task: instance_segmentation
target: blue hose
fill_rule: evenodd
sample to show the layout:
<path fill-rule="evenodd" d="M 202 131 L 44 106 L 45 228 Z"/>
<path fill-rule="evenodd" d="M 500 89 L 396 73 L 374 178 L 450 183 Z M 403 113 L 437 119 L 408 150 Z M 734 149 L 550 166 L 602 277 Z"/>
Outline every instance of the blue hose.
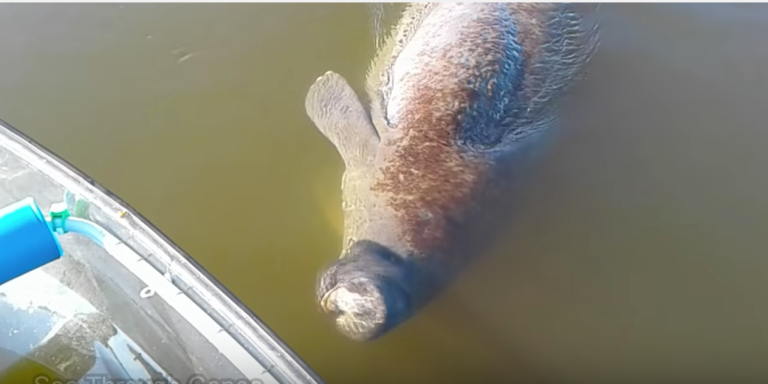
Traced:
<path fill-rule="evenodd" d="M 88 238 L 101 247 L 104 247 L 105 243 L 105 239 L 110 240 L 114 237 L 113 236 L 97 225 L 89 221 L 77 218 L 69 217 L 64 223 L 64 233 L 76 233 Z"/>

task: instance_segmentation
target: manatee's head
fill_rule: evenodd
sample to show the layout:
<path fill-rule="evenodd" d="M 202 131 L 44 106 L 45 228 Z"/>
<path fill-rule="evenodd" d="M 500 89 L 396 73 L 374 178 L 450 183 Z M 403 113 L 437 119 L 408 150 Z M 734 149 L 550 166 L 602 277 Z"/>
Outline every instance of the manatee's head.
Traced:
<path fill-rule="evenodd" d="M 369 241 L 358 241 L 350 247 L 344 256 L 337 260 L 320 275 L 317 288 L 317 295 L 322 311 L 333 315 L 338 330 L 350 339 L 357 341 L 368 341 L 378 338 L 415 314 L 418 293 L 415 283 L 415 266 L 385 247 Z"/>

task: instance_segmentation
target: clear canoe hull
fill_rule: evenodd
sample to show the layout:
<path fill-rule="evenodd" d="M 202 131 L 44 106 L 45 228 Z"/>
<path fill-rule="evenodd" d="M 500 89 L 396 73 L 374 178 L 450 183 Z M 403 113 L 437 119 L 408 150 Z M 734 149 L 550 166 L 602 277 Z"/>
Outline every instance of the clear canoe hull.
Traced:
<path fill-rule="evenodd" d="M 119 240 L 117 245 L 103 247 L 73 232 L 58 236 L 65 256 L 40 268 L 0 285 L 0 371 L 6 375 L 22 362 L 33 361 L 48 368 L 50 373 L 75 382 L 93 382 L 93 378 L 147 382 L 181 383 L 208 380 L 270 384 L 283 383 L 322 383 L 321 379 L 262 322 L 199 265 L 128 205 L 79 171 L 0 119 L 0 208 L 31 196 L 46 215 L 51 204 L 66 202 L 72 216 L 93 222 Z M 5 377 L 0 372 L 0 381 L 17 382 L 20 377 Z"/>

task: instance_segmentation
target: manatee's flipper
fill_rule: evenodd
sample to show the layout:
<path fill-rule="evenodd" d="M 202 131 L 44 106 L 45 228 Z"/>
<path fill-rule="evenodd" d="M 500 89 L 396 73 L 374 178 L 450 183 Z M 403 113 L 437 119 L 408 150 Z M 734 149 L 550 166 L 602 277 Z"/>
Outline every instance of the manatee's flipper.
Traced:
<path fill-rule="evenodd" d="M 361 167 L 369 164 L 375 156 L 379 141 L 379 138 L 364 107 L 354 91 L 343 77 L 335 72 L 329 71 L 315 81 L 309 90 L 305 100 L 306 113 L 321 132 L 336 148 L 348 168 Z"/>

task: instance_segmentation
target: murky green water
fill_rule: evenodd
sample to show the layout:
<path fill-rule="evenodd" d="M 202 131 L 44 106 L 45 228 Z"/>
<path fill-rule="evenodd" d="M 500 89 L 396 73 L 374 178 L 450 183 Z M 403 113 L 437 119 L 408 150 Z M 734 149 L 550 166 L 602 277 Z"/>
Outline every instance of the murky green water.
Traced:
<path fill-rule="evenodd" d="M 0 383 L 5 384 L 30 383 L 41 384 L 65 383 L 69 380 L 53 369 L 30 358 L 17 355 L 0 347 Z"/>
<path fill-rule="evenodd" d="M 63 156 L 133 205 L 213 273 L 257 313 L 329 383 L 465 383 L 489 378 L 524 381 L 537 376 L 556 382 L 717 382 L 768 376 L 768 235 L 768 127 L 768 42 L 768 7 L 756 5 L 605 6 L 606 39 L 566 130 L 530 188 L 520 219 L 493 257 L 472 271 L 439 302 L 400 330 L 372 345 L 347 342 L 317 313 L 313 291 L 317 271 L 339 253 L 341 159 L 305 116 L 302 100 L 311 82 L 331 68 L 360 86 L 374 48 L 369 9 L 364 4 L 118 5 L 4 5 L 0 7 L 0 116 Z"/>

